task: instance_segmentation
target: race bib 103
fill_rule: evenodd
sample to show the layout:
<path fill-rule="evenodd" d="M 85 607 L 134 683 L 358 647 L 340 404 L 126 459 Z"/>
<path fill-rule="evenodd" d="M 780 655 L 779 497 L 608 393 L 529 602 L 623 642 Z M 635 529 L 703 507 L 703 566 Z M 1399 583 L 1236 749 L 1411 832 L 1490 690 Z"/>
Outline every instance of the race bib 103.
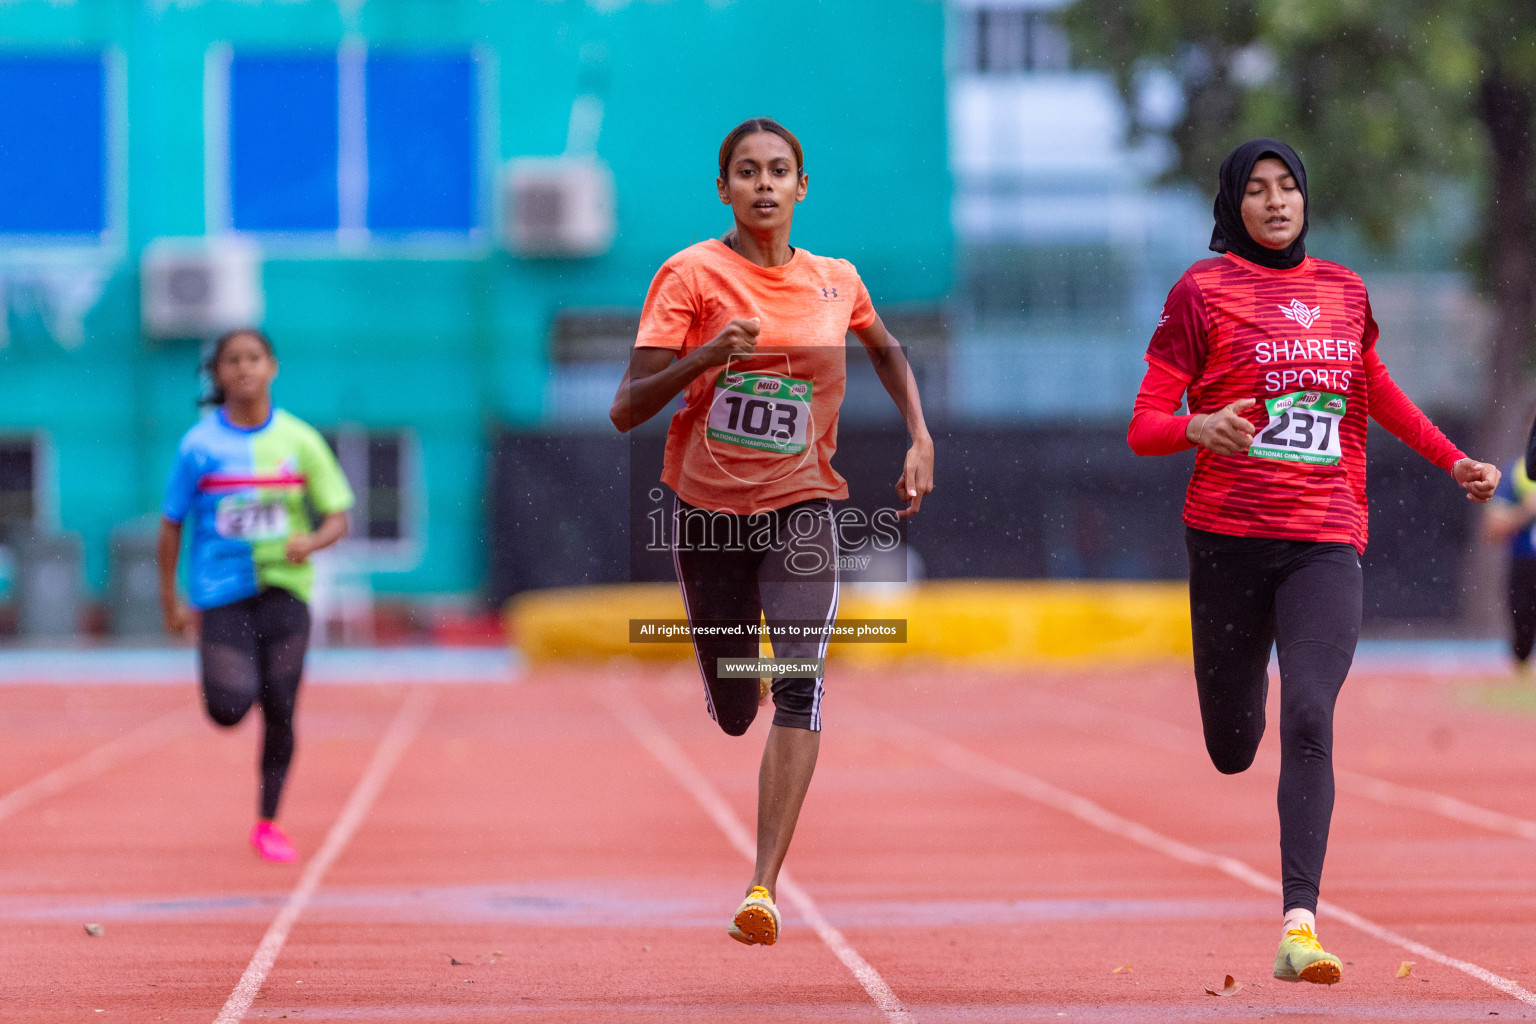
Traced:
<path fill-rule="evenodd" d="M 743 447 L 784 454 L 800 454 L 806 450 L 811 416 L 812 382 L 773 374 L 727 371 L 717 378 L 707 423 L 709 439 Z"/>
<path fill-rule="evenodd" d="M 281 539 L 289 534 L 289 521 L 287 503 L 282 500 L 261 500 L 241 495 L 230 495 L 220 499 L 216 507 L 215 528 L 220 537 L 251 542 Z"/>
<path fill-rule="evenodd" d="M 1250 456 L 1316 465 L 1336 465 L 1342 457 L 1339 428 L 1346 411 L 1346 399 L 1341 395 L 1319 391 L 1307 391 L 1288 394 L 1265 400 L 1269 420 L 1254 439 L 1248 450 Z"/>

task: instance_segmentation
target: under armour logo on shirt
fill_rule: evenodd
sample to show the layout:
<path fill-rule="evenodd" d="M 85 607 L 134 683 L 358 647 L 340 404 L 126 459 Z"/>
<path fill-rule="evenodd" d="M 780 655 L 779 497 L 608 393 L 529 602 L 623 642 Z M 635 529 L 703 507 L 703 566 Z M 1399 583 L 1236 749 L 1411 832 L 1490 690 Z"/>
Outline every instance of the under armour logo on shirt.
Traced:
<path fill-rule="evenodd" d="M 1303 328 L 1310 328 L 1321 314 L 1321 307 L 1309 307 L 1297 299 L 1292 299 L 1290 305 L 1277 307 L 1285 316 L 1298 324 Z"/>

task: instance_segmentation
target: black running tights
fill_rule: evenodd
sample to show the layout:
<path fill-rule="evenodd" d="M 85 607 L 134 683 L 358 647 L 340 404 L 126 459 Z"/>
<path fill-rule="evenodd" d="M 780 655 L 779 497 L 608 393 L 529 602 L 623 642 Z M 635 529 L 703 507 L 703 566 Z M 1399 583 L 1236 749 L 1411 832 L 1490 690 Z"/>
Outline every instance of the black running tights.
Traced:
<path fill-rule="evenodd" d="M 249 598 L 202 612 L 200 648 L 203 696 L 208 715 L 222 727 L 239 724 L 255 701 L 261 703 L 265 728 L 261 759 L 260 816 L 269 819 L 275 817 L 294 749 L 293 719 L 309 634 L 309 608 L 303 601 L 281 588 L 268 588 Z"/>
<path fill-rule="evenodd" d="M 1512 625 L 1511 646 L 1514 659 L 1524 665 L 1529 659 L 1536 642 L 1536 559 L 1517 557 L 1510 559 L 1508 579 L 1508 602 Z"/>
<path fill-rule="evenodd" d="M 1281 770 L 1278 789 L 1284 909 L 1316 909 L 1334 799 L 1334 779 L 1331 758 L 1334 707 L 1356 649 L 1362 610 L 1362 572 L 1355 548 L 1346 544 L 1235 537 L 1187 529 L 1196 682 L 1207 749 L 1217 770 L 1231 775 L 1250 767 L 1264 731 L 1270 651 L 1277 648 L 1281 683 Z"/>

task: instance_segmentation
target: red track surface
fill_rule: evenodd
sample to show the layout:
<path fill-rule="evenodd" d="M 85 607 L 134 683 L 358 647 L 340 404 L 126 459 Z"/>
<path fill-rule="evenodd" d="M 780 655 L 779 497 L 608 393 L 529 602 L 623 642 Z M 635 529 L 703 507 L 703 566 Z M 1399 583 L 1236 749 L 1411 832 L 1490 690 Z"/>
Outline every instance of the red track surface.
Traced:
<path fill-rule="evenodd" d="M 1300 1020 L 1421 1021 L 1533 1019 L 1536 1006 L 1321 914 L 1321 936 L 1349 965 L 1333 989 L 1278 984 L 1268 976 L 1278 930 L 1278 897 L 1212 868 L 1190 863 L 1004 787 L 1031 776 L 1170 839 L 1278 875 L 1273 734 L 1246 776 L 1220 777 L 1204 757 L 1187 669 L 1135 670 L 990 676 L 914 668 L 877 676 L 839 669 L 830 680 L 821 762 L 790 858 L 790 873 L 917 1022 Z M 433 686 L 431 710 L 299 917 L 245 1018 L 305 1021 L 879 1021 L 890 1019 L 801 916 L 786 906 L 785 935 L 772 949 L 739 947 L 723 931 L 750 869 L 688 788 L 640 740 L 675 746 L 750 828 L 764 721 L 734 741 L 706 720 L 700 686 L 688 670 L 541 671 L 507 686 Z M 254 808 L 255 723 L 224 733 L 200 720 L 190 685 L 0 688 L 0 813 L 7 794 L 180 707 L 180 728 L 140 731 L 93 772 L 65 770 L 62 786 L 13 808 L 0 822 L 0 1021 L 214 1021 L 305 867 L 264 865 L 243 844 Z M 1369 797 L 1359 774 L 1341 777 L 1324 897 L 1386 928 L 1536 992 L 1536 841 Z M 1356 674 L 1341 698 L 1336 756 L 1340 769 L 1449 796 L 1523 820 L 1536 819 L 1536 721 L 1461 703 L 1452 682 Z M 315 856 L 408 696 L 402 687 L 314 686 L 301 699 L 299 753 L 282 817 L 305 857 Z M 1204 995 L 1229 972 L 1246 986 L 1231 998 Z M 909 725 L 950 741 L 924 750 Z M 1417 961 L 1410 979 L 1393 977 L 1401 960 Z"/>

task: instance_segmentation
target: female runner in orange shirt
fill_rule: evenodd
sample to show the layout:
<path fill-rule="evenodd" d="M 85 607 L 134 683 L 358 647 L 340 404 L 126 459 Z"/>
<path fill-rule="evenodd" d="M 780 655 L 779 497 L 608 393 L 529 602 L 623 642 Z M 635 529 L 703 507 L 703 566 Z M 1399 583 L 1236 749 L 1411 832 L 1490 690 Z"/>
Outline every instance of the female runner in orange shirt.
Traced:
<path fill-rule="evenodd" d="M 838 413 L 845 386 L 845 338 L 850 330 L 859 338 L 905 421 L 912 440 L 896 488 L 903 518 L 915 513 L 932 486 L 933 450 L 913 376 L 898 343 L 886 332 L 853 265 L 790 246 L 791 220 L 808 187 L 800 143 L 787 129 L 768 118 L 754 118 L 730 131 L 719 150 L 718 195 L 733 210 L 735 228 L 723 237 L 693 245 L 667 260 L 649 287 L 634 353 L 610 411 L 615 427 L 625 432 L 651 418 L 681 393 L 685 402 L 670 422 L 662 480 L 675 491 L 670 543 L 690 623 L 719 631 L 693 637 L 711 716 L 730 736 L 744 733 L 758 712 L 759 680 L 720 676 L 716 659 L 756 657 L 758 622 L 801 630 L 801 640 L 773 634 L 774 653 L 781 658 L 822 659 L 837 606 L 839 546 L 831 501 L 848 498 L 847 484 L 832 468 Z M 787 676 L 771 682 L 775 712 L 760 768 L 756 867 L 727 933 L 746 944 L 773 944 L 779 931 L 775 886 L 817 760 L 823 688 L 821 676 Z"/>

